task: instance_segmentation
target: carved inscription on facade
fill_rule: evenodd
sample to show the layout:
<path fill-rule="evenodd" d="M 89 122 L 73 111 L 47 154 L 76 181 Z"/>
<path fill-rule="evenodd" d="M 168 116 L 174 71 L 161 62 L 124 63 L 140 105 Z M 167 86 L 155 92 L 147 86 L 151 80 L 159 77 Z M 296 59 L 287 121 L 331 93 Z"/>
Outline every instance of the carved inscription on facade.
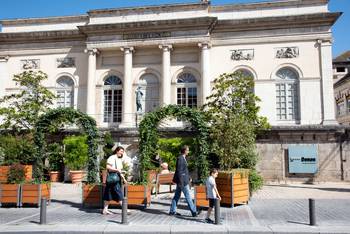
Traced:
<path fill-rule="evenodd" d="M 66 57 L 64 58 L 57 58 L 56 63 L 57 61 L 57 68 L 66 68 L 75 67 L 75 59 L 71 57 Z"/>
<path fill-rule="evenodd" d="M 28 59 L 24 60 L 21 60 L 21 68 L 25 70 L 32 69 L 40 69 L 40 60 L 38 59 Z"/>
<path fill-rule="evenodd" d="M 254 58 L 254 49 L 238 49 L 236 50 L 232 50 L 231 53 L 231 59 L 235 61 L 246 60 L 253 60 Z"/>
<path fill-rule="evenodd" d="M 278 58 L 297 58 L 299 55 L 299 51 L 298 47 L 283 47 L 279 48 L 275 48 L 275 57 Z"/>
<path fill-rule="evenodd" d="M 171 36 L 171 32 L 145 32 L 141 33 L 137 33 L 127 34 L 123 34 L 123 40 L 141 39 L 156 38 L 170 37 Z"/>

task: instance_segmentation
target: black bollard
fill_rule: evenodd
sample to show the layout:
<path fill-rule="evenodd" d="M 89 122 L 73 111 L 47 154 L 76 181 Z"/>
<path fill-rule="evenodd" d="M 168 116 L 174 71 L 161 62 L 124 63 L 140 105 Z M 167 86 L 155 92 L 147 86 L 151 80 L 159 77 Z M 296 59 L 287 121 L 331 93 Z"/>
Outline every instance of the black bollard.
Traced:
<path fill-rule="evenodd" d="M 215 213 L 214 211 L 215 215 L 215 223 L 216 225 L 220 225 L 221 224 L 220 219 L 220 199 L 215 199 Z"/>
<path fill-rule="evenodd" d="M 40 209 L 40 224 L 46 224 L 46 220 L 47 206 L 47 199 L 45 198 L 41 198 Z"/>
<path fill-rule="evenodd" d="M 125 185 L 123 191 L 124 189 L 124 193 L 122 203 L 122 224 L 127 225 L 128 223 L 127 211 L 128 207 L 127 190 L 127 185 Z"/>
<path fill-rule="evenodd" d="M 310 224 L 311 226 L 315 226 L 316 224 L 316 220 L 315 205 L 315 200 L 313 199 L 309 199 L 309 216 Z"/>

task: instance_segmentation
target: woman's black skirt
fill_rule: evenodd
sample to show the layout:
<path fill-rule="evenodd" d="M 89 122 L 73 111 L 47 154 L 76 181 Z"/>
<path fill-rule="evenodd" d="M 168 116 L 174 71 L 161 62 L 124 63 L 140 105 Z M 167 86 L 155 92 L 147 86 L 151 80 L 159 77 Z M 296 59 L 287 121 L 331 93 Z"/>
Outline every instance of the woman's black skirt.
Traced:
<path fill-rule="evenodd" d="M 103 200 L 108 201 L 114 200 L 114 201 L 118 202 L 122 200 L 123 198 L 123 193 L 122 188 L 120 184 L 121 183 L 112 184 L 106 183 L 106 184 L 103 196 Z"/>

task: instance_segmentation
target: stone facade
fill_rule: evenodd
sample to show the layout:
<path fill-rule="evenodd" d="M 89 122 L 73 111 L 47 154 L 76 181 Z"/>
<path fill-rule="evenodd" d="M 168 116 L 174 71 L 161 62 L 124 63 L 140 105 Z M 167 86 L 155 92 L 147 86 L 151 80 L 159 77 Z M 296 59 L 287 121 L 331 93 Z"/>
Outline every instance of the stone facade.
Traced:
<path fill-rule="evenodd" d="M 0 20 L 2 31 L 0 35 L 0 97 L 19 90 L 11 79 L 14 75 L 29 69 L 39 69 L 48 74 L 49 79 L 44 84 L 59 95 L 56 106 L 68 106 L 81 110 L 96 119 L 99 128 L 113 131 L 117 140 L 124 144 L 134 144 L 133 134 L 123 137 L 122 131 L 129 129 L 137 130 L 137 125 L 143 114 L 159 106 L 170 104 L 177 104 L 195 107 L 203 105 L 210 94 L 214 79 L 221 74 L 240 70 L 254 77 L 255 83 L 254 93 L 261 98 L 261 109 L 260 114 L 267 117 L 272 126 L 324 126 L 327 133 L 327 126 L 336 124 L 334 106 L 332 72 L 332 39 L 331 28 L 341 13 L 328 12 L 328 0 L 289 0 L 271 2 L 214 6 L 208 0 L 197 3 L 113 9 L 93 10 L 84 15 L 67 17 L 57 17 L 34 19 Z M 261 168 L 266 178 L 279 180 L 283 177 L 283 150 L 274 142 L 258 145 L 263 157 Z M 143 92 L 141 113 L 137 112 L 136 91 L 137 87 Z M 173 128 L 177 123 L 173 122 L 167 125 Z M 272 160 L 272 165 L 263 162 Z"/>

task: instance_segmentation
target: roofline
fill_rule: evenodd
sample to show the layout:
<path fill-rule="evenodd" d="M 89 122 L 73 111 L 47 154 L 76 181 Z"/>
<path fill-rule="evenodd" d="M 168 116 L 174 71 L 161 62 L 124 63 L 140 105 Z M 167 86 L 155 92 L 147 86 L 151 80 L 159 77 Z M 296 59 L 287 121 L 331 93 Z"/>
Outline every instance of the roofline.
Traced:
<path fill-rule="evenodd" d="M 188 9 L 199 8 L 208 7 L 210 4 L 210 0 L 209 2 L 191 3 L 183 3 L 173 4 L 153 5 L 146 6 L 130 7 L 114 8 L 100 9 L 92 10 L 88 11 L 88 15 L 95 15 L 115 13 L 124 13 L 132 11 L 135 12 L 141 12 L 147 10 L 156 10 L 160 11 L 164 10 L 177 8 L 180 9 Z"/>
<path fill-rule="evenodd" d="M 12 19 L 8 19 L 0 20 L 0 24 L 4 26 L 21 25 L 38 23 L 40 24 L 57 23 L 74 22 L 81 21 L 85 21 L 89 19 L 89 16 L 85 14 L 86 15 L 68 16 L 49 17 L 35 18 L 28 18 Z"/>
<path fill-rule="evenodd" d="M 215 5 L 210 7 L 211 11 L 221 11 L 242 10 L 263 9 L 270 8 L 285 7 L 290 6 L 294 6 L 298 7 L 303 6 L 325 5 L 329 3 L 329 0 L 272 0 L 270 1 L 259 2 L 251 3 L 233 4 Z"/>
<path fill-rule="evenodd" d="M 347 73 L 347 74 L 335 83 L 333 85 L 334 88 L 338 87 L 344 83 L 348 80 L 350 79 L 350 73 Z"/>

